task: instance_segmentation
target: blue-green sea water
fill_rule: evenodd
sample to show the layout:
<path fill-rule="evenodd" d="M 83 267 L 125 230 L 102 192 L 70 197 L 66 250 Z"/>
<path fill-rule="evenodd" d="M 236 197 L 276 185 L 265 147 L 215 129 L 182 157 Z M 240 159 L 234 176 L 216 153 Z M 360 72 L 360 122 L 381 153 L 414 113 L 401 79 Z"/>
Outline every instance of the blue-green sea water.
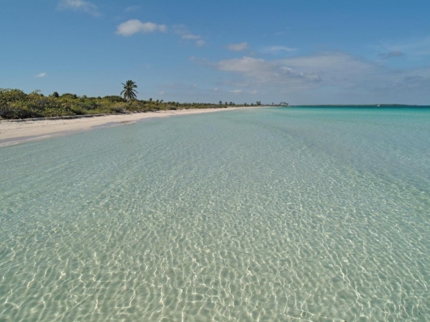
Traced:
<path fill-rule="evenodd" d="M 0 321 L 430 321 L 430 109 L 269 108 L 233 111 L 158 119 L 0 148 Z"/>

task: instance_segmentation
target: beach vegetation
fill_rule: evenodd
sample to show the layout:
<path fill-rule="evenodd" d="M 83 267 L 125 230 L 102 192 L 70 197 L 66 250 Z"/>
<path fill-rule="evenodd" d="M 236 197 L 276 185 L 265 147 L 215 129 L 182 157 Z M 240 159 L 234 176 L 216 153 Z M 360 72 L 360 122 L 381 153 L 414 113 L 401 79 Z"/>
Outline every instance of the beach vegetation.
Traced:
<path fill-rule="evenodd" d="M 112 96 L 107 96 L 103 97 L 103 99 L 113 103 L 121 103 L 126 101 L 120 96 L 114 95 L 110 95 Z"/>
<path fill-rule="evenodd" d="M 129 101 L 131 100 L 135 100 L 137 97 L 137 93 L 139 93 L 135 90 L 137 87 L 137 86 L 135 82 L 131 80 L 127 80 L 125 84 L 123 83 L 122 82 L 123 88 L 123 92 L 122 90 L 121 95 L 123 95 L 124 99 L 125 100 Z"/>
<path fill-rule="evenodd" d="M 153 100 L 125 99 L 121 96 L 117 95 L 113 95 L 101 97 L 89 97 L 85 95 L 79 96 L 77 94 L 69 93 L 60 94 L 56 91 L 51 95 L 45 96 L 39 91 L 34 91 L 28 94 L 21 90 L 17 89 L 0 89 L 0 118 L 7 119 L 39 118 L 52 117 L 74 117 L 82 115 L 91 115 L 118 114 L 142 112 L 165 110 L 171 110 L 209 108 L 219 107 L 218 105 L 210 103 L 181 103 L 174 101 Z"/>

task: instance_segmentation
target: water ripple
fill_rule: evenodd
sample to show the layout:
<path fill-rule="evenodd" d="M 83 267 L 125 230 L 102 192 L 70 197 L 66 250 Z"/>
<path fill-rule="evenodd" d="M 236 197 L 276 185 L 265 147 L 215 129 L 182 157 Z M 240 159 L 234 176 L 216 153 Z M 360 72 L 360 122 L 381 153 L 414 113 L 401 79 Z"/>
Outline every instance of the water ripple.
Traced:
<path fill-rule="evenodd" d="M 318 118 L 300 111 L 259 110 L 232 112 L 157 120 L 2 148 L 0 158 L 2 170 L 0 192 L 0 321 L 248 321 L 426 321 L 430 315 L 430 223 L 429 219 L 430 199 L 430 149 L 417 149 L 415 139 L 423 146 L 430 146 L 429 132 L 422 124 L 429 124 L 429 116 L 381 119 L 373 115 L 361 116 L 339 113 Z"/>

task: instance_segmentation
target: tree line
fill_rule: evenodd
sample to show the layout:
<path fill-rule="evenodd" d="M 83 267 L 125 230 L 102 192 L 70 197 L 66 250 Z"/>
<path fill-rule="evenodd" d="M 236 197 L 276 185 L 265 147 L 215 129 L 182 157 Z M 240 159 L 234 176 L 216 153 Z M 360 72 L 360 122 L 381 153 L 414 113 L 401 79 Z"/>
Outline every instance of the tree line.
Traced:
<path fill-rule="evenodd" d="M 80 96 L 70 93 L 65 93 L 61 95 L 56 91 L 50 95 L 46 96 L 37 90 L 28 94 L 19 89 L 0 89 L 0 119 L 14 119 L 48 117 L 61 117 L 85 115 L 108 114 L 116 114 L 167 110 L 230 107 L 237 106 L 232 102 L 225 102 L 219 101 L 218 105 L 211 103 L 181 103 L 173 101 L 154 100 L 151 98 L 148 100 L 141 100 L 137 99 L 137 84 L 133 81 L 129 79 L 126 83 L 122 83 L 123 89 L 119 95 L 112 95 L 101 97 L 88 97 L 85 95 Z M 261 100 L 250 104 L 244 103 L 245 106 L 262 106 Z"/>
<path fill-rule="evenodd" d="M 210 108 L 220 107 L 215 104 L 209 103 L 181 103 L 173 101 L 154 100 L 151 98 L 148 100 L 141 100 L 137 99 L 136 91 L 137 85 L 132 81 L 127 81 L 123 86 L 123 90 L 120 95 L 113 95 L 101 97 L 87 97 L 86 95 L 80 96 L 70 93 L 65 93 L 61 95 L 57 92 L 52 93 L 51 95 L 45 96 L 37 90 L 28 94 L 19 89 L 0 89 L 0 118 L 7 119 L 36 118 L 42 117 L 71 116 L 98 114 L 114 114 L 168 110 L 187 109 Z"/>

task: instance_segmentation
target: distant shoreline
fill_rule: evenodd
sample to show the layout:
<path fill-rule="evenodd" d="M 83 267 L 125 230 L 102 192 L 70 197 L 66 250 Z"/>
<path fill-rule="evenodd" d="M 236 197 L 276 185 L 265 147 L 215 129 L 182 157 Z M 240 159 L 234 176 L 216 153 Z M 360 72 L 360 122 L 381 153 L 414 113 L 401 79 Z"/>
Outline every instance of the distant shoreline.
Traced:
<path fill-rule="evenodd" d="M 245 109 L 260 108 L 260 106 L 246 106 L 242 107 L 216 108 L 174 110 L 121 114 L 63 117 L 39 118 L 16 120 L 0 120 L 0 147 L 3 147 L 36 140 L 58 136 L 82 132 L 97 128 L 109 126 L 115 126 L 133 123 L 144 120 L 174 116 L 199 114 L 224 111 L 228 111 L 240 109 Z"/>

